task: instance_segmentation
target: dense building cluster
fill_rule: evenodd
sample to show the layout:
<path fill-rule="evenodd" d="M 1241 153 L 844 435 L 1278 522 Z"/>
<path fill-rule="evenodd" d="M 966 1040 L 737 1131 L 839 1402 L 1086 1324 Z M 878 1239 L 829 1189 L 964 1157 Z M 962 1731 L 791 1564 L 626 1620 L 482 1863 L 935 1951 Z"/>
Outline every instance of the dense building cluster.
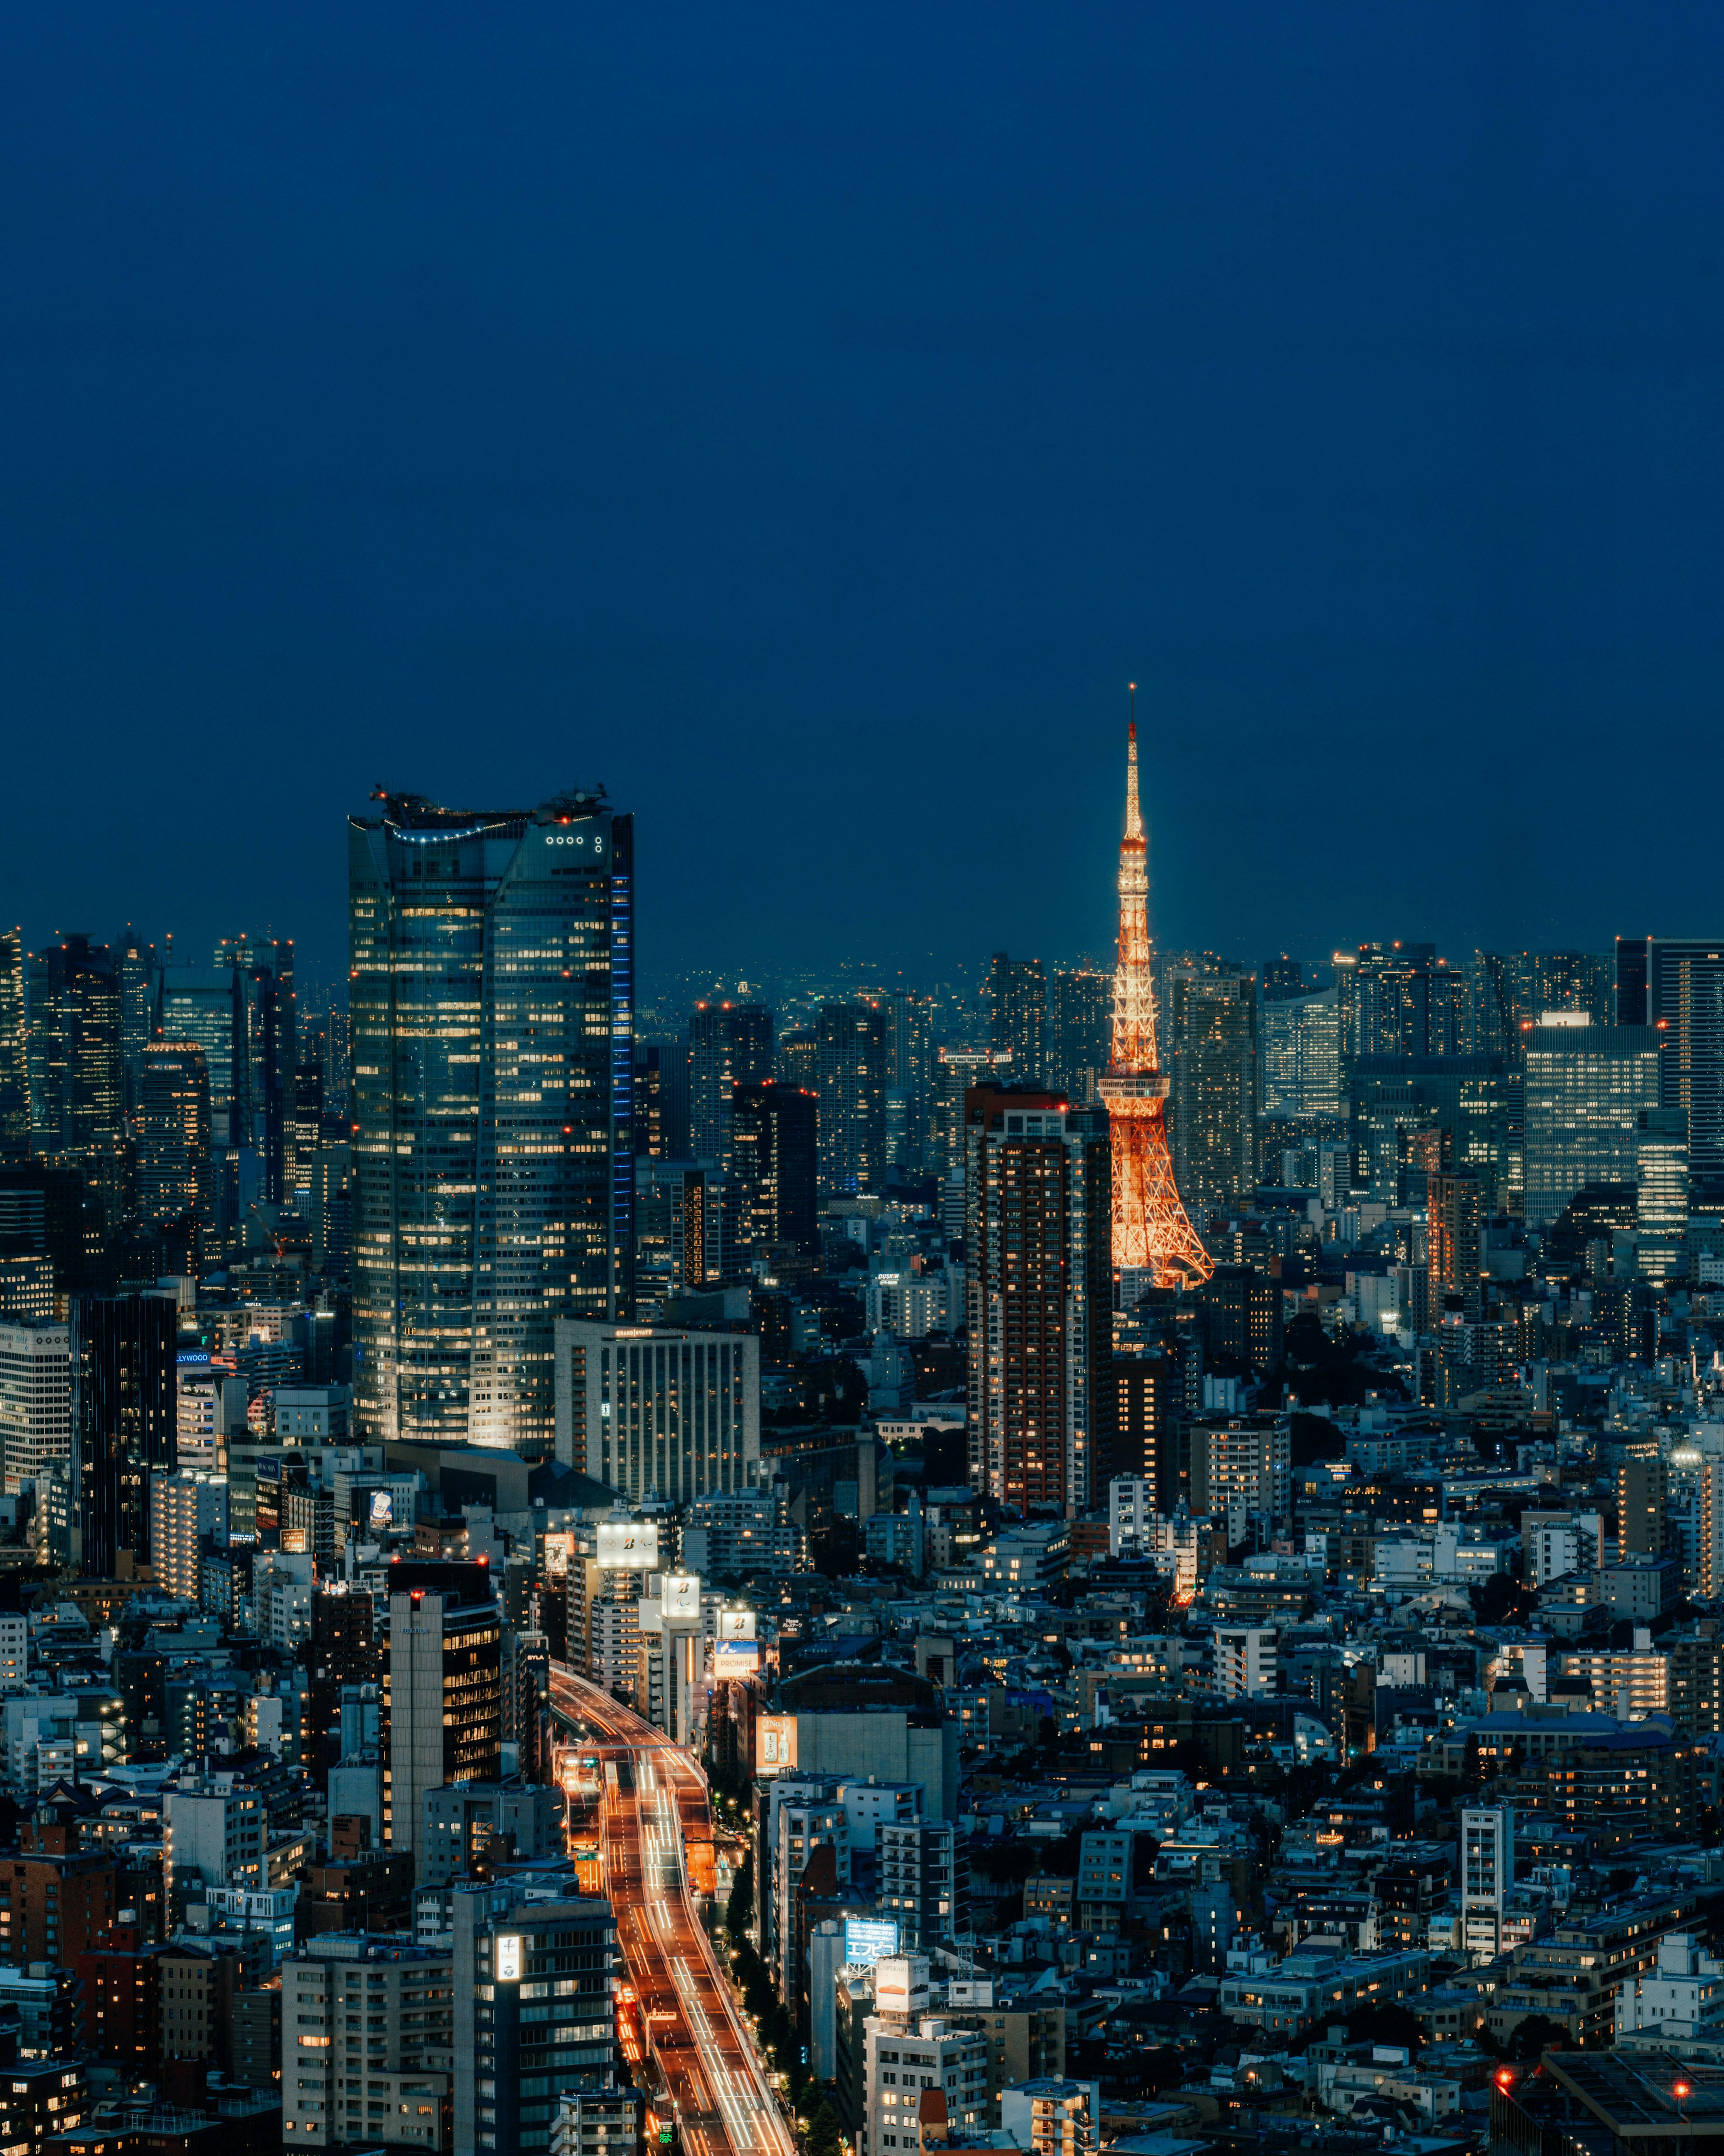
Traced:
<path fill-rule="evenodd" d="M 1260 2144 L 1551 2151 L 1544 2136 L 1710 2132 L 1724 2013 L 1717 1773 L 1724 1685 L 1724 953 L 1678 939 L 1446 963 L 1429 943 L 1365 943 L 1319 964 L 1148 951 L 1134 792 L 1119 973 L 997 955 L 972 975 L 917 989 L 849 966 L 822 978 L 637 982 L 633 823 L 592 788 L 522 810 L 469 812 L 383 793 L 350 824 L 350 963 L 340 992 L 300 999 L 290 942 L 235 937 L 194 968 L 166 942 L 0 940 L 0 2087 L 6 2156 L 281 2147 L 585 2156 L 713 2133 L 770 2153 L 793 2123 L 819 2156 L 976 2148 L 1170 2156 Z M 777 2086 L 770 2126 L 728 2085 L 690 2112 L 667 2047 L 709 2042 L 689 1969 L 655 1992 L 638 1961 L 652 1907 L 698 1907 Z M 1123 1130 L 1186 1255 L 1121 1263 Z M 665 1830 L 651 1746 L 700 1760 L 711 1790 Z M 625 1799 L 646 1826 L 629 1875 L 612 1830 Z"/>

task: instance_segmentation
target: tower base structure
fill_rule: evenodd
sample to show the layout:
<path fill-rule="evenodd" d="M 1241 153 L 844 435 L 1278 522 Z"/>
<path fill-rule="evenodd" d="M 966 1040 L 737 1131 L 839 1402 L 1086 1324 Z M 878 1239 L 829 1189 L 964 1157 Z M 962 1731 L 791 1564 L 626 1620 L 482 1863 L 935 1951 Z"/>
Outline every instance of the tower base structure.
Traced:
<path fill-rule="evenodd" d="M 1112 1260 L 1121 1282 L 1134 1274 L 1143 1285 L 1195 1286 L 1209 1278 L 1214 1266 L 1188 1218 L 1178 1193 L 1167 1135 L 1164 1104 L 1167 1081 L 1157 1073 L 1105 1078 L 1099 1089 L 1109 1111 L 1113 1179 Z"/>

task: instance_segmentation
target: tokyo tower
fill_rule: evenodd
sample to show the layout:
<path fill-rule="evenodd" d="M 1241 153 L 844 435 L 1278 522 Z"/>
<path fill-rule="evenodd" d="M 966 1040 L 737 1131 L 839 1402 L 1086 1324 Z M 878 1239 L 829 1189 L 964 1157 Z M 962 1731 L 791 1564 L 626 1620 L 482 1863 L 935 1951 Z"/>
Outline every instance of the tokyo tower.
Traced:
<path fill-rule="evenodd" d="M 1179 1197 L 1167 1140 L 1165 1107 L 1170 1083 L 1159 1067 L 1147 915 L 1147 846 L 1139 802 L 1135 708 L 1129 723 L 1126 819 L 1118 870 L 1119 927 L 1109 1070 L 1098 1088 L 1110 1116 L 1112 1158 L 1112 1263 L 1116 1274 L 1147 1273 L 1158 1286 L 1201 1284 L 1214 1270 Z"/>

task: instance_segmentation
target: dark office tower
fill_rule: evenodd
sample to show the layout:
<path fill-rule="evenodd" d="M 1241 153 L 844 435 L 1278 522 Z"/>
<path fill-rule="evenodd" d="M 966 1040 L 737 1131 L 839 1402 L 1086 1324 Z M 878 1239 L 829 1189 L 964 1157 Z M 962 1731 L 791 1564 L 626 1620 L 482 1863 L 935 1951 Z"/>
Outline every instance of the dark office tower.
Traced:
<path fill-rule="evenodd" d="M 634 1143 L 637 1158 L 667 1158 L 664 1143 L 664 1051 L 659 1044 L 637 1040 L 634 1045 Z"/>
<path fill-rule="evenodd" d="M 0 1255 L 38 1255 L 49 1260 L 55 1294 L 69 1294 L 90 1283 L 90 1244 L 94 1240 L 86 1230 L 85 1185 L 81 1171 L 53 1168 L 36 1160 L 20 1165 L 0 1167 Z"/>
<path fill-rule="evenodd" d="M 154 1034 L 160 973 L 154 947 L 145 944 L 129 925 L 115 947 L 120 1003 L 121 1055 L 125 1103 L 128 1113 L 135 1111 L 140 1101 L 144 1050 Z"/>
<path fill-rule="evenodd" d="M 1426 1194 L 1429 1219 L 1428 1291 L 1434 1312 L 1458 1307 L 1470 1321 L 1478 1318 L 1481 1306 L 1483 1202 L 1480 1181 L 1470 1173 L 1439 1173 L 1428 1176 Z"/>
<path fill-rule="evenodd" d="M 1681 1109 L 1687 1116 L 1688 1161 L 1691 1200 L 1696 1210 L 1712 1214 L 1724 1209 L 1724 942 L 1655 937 L 1645 939 L 1646 1024 L 1658 1034 L 1663 1051 L 1660 1058 L 1660 1106 Z M 1619 964 L 1619 1009 L 1622 1000 Z"/>
<path fill-rule="evenodd" d="M 246 1088 L 244 1052 L 244 1029 L 240 977 L 235 970 L 203 969 L 169 964 L 162 968 L 159 981 L 155 1030 L 166 1038 L 195 1041 L 203 1051 L 210 1083 L 213 1145 L 218 1150 L 249 1144 L 243 1110 Z"/>
<path fill-rule="evenodd" d="M 283 1204 L 287 1199 L 288 1125 L 292 1112 L 296 1032 L 292 942 L 276 939 L 254 940 L 242 937 L 218 942 L 214 955 L 217 969 L 232 967 L 238 988 L 235 1086 L 234 1142 L 248 1144 L 264 1161 L 264 1196 L 271 1204 Z"/>
<path fill-rule="evenodd" d="M 1437 957 L 1434 944 L 1399 942 L 1360 945 L 1352 973 L 1355 1036 L 1349 1050 L 1357 1055 L 1443 1055 L 1464 1052 L 1469 1038 L 1469 985 L 1466 975 Z"/>
<path fill-rule="evenodd" d="M 1075 1101 L 1093 1100 L 1096 1083 L 1106 1071 L 1110 1053 L 1113 999 L 1112 975 L 1084 969 L 1055 969 L 1049 983 L 1048 1064 L 1049 1081 Z"/>
<path fill-rule="evenodd" d="M 1612 1022 L 1614 998 L 1610 966 L 1598 955 L 1572 951 L 1536 954 L 1532 959 L 1531 977 L 1535 1007 L 1523 1015 L 1537 1021 L 1547 1013 L 1584 1013 L 1593 1024 L 1606 1025 Z"/>
<path fill-rule="evenodd" d="M 773 1075 L 773 1022 L 772 1011 L 761 1005 L 701 1003 L 691 1014 L 688 1031 L 690 1149 L 694 1158 L 728 1170 L 730 1164 L 730 1124 L 731 1095 L 736 1085 L 757 1082 Z"/>
<path fill-rule="evenodd" d="M 886 1042 L 886 1083 L 889 1092 L 900 1096 L 902 1134 L 893 1151 L 892 1165 L 914 1170 L 926 1165 L 931 1157 L 933 1111 L 932 1075 L 934 1004 L 929 996 L 902 989 L 892 991 L 885 998 Z"/>
<path fill-rule="evenodd" d="M 1112 1167 L 1107 1112 L 1101 1108 L 1073 1109 L 1052 1091 L 993 1087 L 970 1091 L 965 1100 L 969 1464 L 972 1485 L 1013 1510 L 1079 1515 L 1104 1496 L 1111 1459 Z"/>
<path fill-rule="evenodd" d="M 831 1196 L 878 1192 L 885 1180 L 885 1045 L 884 1015 L 877 1004 L 859 1002 L 829 1003 L 820 1010 L 818 1033 L 818 1179 L 822 1192 Z"/>
<path fill-rule="evenodd" d="M 388 1640 L 382 1709 L 386 1725 L 383 1804 L 386 1839 L 398 1852 L 422 1847 L 423 1794 L 457 1780 L 493 1781 L 500 1774 L 502 1737 L 501 1609 L 484 1564 L 407 1559 L 392 1563 L 385 1576 L 388 1591 Z"/>
<path fill-rule="evenodd" d="M 119 1225 L 124 1199 L 125 1138 L 117 972 L 111 952 L 75 934 L 29 960 L 28 1038 L 33 1151 L 53 1164 L 79 1168 L 109 1233 Z"/>
<path fill-rule="evenodd" d="M 739 1194 L 740 1239 L 751 1252 L 790 1246 L 803 1258 L 818 1260 L 820 1252 L 817 1213 L 817 1116 L 814 1095 L 767 1079 L 736 1088 L 733 1110 L 734 1180 Z"/>
<path fill-rule="evenodd" d="M 114 1579 L 123 1559 L 136 1564 L 150 1562 L 150 1476 L 176 1468 L 176 1305 L 168 1296 L 149 1293 L 74 1296 L 70 1306 L 71 1411 L 74 1515 L 70 1523 L 73 1561 L 86 1578 Z"/>
<path fill-rule="evenodd" d="M 1623 1457 L 1615 1471 L 1619 1553 L 1655 1558 L 1664 1555 L 1666 1548 L 1666 1517 L 1669 1497 L 1669 1471 L 1666 1462 L 1650 1446 Z"/>
<path fill-rule="evenodd" d="M 1010 1053 L 1014 1081 L 1039 1086 L 1046 1082 L 1048 996 L 1044 971 L 1040 960 L 1012 960 L 1005 952 L 994 953 L 986 993 L 988 1000 L 991 1045 Z"/>
<path fill-rule="evenodd" d="M 21 929 L 0 932 L 0 1165 L 21 1163 L 29 1158 L 31 1137 L 28 1068 L 25 1016 L 24 967 Z"/>
<path fill-rule="evenodd" d="M 324 1079 L 326 1105 L 330 1112 L 345 1116 L 348 1112 L 351 1094 L 350 1020 L 347 1010 L 333 1001 L 327 1014 L 324 1039 Z"/>
<path fill-rule="evenodd" d="M 1177 1183 L 1187 1204 L 1201 1207 L 1232 1201 L 1249 1189 L 1255 1180 L 1255 1122 L 1258 1086 L 1257 983 L 1247 973 L 1218 974 L 1173 967 L 1167 979 L 1172 1078 L 1168 1120 Z"/>
<path fill-rule="evenodd" d="M 380 796 L 380 814 L 350 821 L 351 967 L 354 1123 L 353 1313 L 357 1420 L 365 1438 L 474 1442 L 514 1448 L 529 1460 L 549 1456 L 554 1444 L 553 1324 L 557 1317 L 621 1320 L 631 1314 L 634 1235 L 632 818 L 608 810 L 599 790 L 564 793 L 530 811 L 447 810 L 415 796 Z"/>
<path fill-rule="evenodd" d="M 1614 948 L 1614 1023 L 1618 1025 L 1643 1026 L 1649 1024 L 1649 937 L 1616 938 Z"/>
<path fill-rule="evenodd" d="M 510 1628 L 505 1629 L 501 1645 L 502 1741 L 517 1747 L 518 1774 L 529 1784 L 549 1784 L 555 1778 L 552 1739 L 549 1643 L 544 1632 Z"/>
<path fill-rule="evenodd" d="M 1306 991 L 1303 963 L 1285 954 L 1265 959 L 1261 970 L 1262 995 L 1265 1002 L 1302 995 Z"/>
<path fill-rule="evenodd" d="M 207 1230 L 213 1219 L 208 1079 L 202 1050 L 196 1043 L 157 1040 L 146 1045 L 137 1081 L 138 1104 L 134 1116 L 136 1209 L 141 1219 L 159 1224 L 191 1214 Z"/>
<path fill-rule="evenodd" d="M 1283 1332 L 1280 1285 L 1279 1280 L 1249 1265 L 1219 1265 L 1198 1291 L 1203 1310 L 1206 1361 L 1219 1368 L 1247 1368 L 1262 1375 L 1275 1370 L 1282 1363 Z"/>

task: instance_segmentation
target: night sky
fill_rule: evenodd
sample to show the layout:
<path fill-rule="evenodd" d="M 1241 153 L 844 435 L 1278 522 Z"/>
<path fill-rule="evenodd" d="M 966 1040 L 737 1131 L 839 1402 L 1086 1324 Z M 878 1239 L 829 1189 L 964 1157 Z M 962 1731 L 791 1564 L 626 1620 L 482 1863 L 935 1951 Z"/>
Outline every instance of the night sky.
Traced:
<path fill-rule="evenodd" d="M 1724 11 L 1714 5 L 1322 4 L 779 7 L 131 4 L 13 8 L 0 28 L 0 683 L 7 811 L 0 921 L 112 935 L 129 916 L 203 962 L 215 933 L 273 924 L 316 973 L 342 963 L 346 818 L 376 783 L 505 806 L 594 777 L 638 815 L 644 966 L 789 967 L 852 955 L 929 971 L 1001 947 L 1053 957 L 1108 942 L 1127 678 L 1141 686 L 1156 932 L 1252 957 L 1402 934 L 1441 946 L 1603 946 L 1618 932 L 1724 930 L 1717 860 L 1724 529 Z"/>

